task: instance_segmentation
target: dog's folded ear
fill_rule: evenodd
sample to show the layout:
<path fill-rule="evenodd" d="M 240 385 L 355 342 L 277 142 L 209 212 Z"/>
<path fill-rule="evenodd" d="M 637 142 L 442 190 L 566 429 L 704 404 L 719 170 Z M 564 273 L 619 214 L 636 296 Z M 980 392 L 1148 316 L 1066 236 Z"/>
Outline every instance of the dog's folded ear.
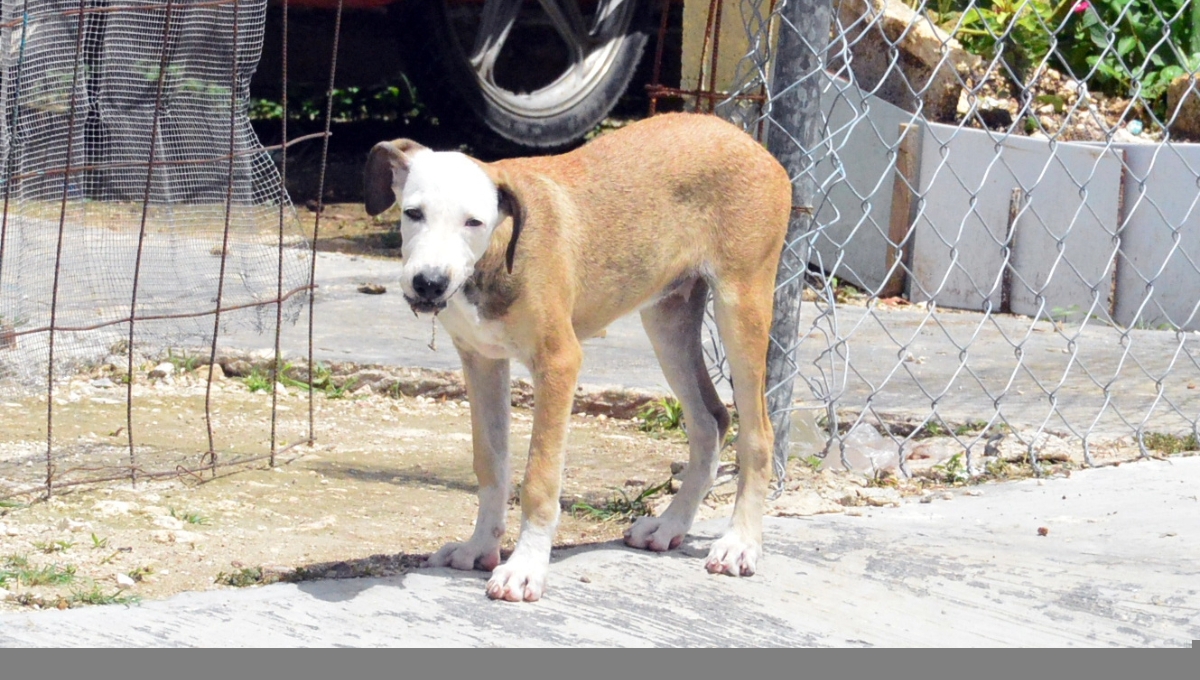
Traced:
<path fill-rule="evenodd" d="M 512 274 L 517 243 L 523 223 L 522 207 L 516 194 L 509 183 L 498 184 L 498 202 L 500 212 L 512 218 L 512 228 L 510 238 L 506 251 L 505 261 L 508 273 Z"/>
<path fill-rule="evenodd" d="M 381 214 L 397 202 L 395 187 L 403 187 L 406 180 L 413 155 L 427 148 L 409 139 L 398 139 L 388 142 L 380 142 L 373 147 L 368 157 L 364 175 L 364 201 L 367 213 L 372 216 Z"/>

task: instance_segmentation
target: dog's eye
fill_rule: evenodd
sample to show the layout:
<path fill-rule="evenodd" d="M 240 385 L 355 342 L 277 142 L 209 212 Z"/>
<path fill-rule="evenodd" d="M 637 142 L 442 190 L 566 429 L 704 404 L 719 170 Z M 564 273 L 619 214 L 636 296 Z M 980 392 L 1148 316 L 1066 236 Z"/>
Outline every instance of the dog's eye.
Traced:
<path fill-rule="evenodd" d="M 410 208 L 405 210 L 404 211 L 404 215 L 413 221 L 422 221 L 424 218 L 424 214 L 420 209 L 416 208 Z"/>
<path fill-rule="evenodd" d="M 466 219 L 465 225 L 469 227 L 478 227 L 483 226 L 483 222 L 479 220 L 474 218 Z"/>

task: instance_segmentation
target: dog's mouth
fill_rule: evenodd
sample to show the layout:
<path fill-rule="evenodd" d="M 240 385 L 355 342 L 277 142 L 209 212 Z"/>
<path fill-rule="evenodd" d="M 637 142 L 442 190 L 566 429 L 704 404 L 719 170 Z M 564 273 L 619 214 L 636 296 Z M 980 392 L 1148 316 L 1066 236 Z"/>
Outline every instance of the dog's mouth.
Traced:
<path fill-rule="evenodd" d="M 425 313 L 431 313 L 435 314 L 443 310 L 447 305 L 446 299 L 438 301 L 433 301 L 417 299 L 405 295 L 405 299 L 413 311 L 418 314 Z"/>

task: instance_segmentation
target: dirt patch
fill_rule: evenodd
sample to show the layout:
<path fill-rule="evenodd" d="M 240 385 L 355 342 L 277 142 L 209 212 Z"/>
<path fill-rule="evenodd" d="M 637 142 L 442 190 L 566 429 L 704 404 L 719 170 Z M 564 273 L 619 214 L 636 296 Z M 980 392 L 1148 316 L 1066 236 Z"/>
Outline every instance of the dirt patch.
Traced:
<path fill-rule="evenodd" d="M 316 446 L 296 446 L 274 467 L 221 471 L 216 478 L 187 476 L 66 488 L 49 499 L 9 497 L 0 506 L 0 608 L 63 607 L 165 597 L 178 592 L 249 585 L 277 580 L 382 575 L 410 568 L 446 541 L 466 539 L 471 533 L 476 507 L 468 405 L 462 400 L 364 394 L 335 399 L 320 394 L 315 401 Z M 617 540 L 635 513 L 661 509 L 670 500 L 672 469 L 688 458 L 685 439 L 679 431 L 646 434 L 637 421 L 576 414 L 572 419 L 562 501 L 565 509 L 558 536 L 560 546 Z M 204 381 L 198 373 L 186 373 L 170 381 L 135 385 L 133 417 L 139 456 L 177 456 L 182 463 L 199 461 L 206 449 L 203 416 Z M 56 409 L 56 467 L 126 457 L 124 387 L 99 387 L 77 380 Z M 247 455 L 261 454 L 269 438 L 271 394 L 250 391 L 242 380 L 227 378 L 213 384 L 214 428 L 219 449 Z M 8 490 L 37 479 L 44 469 L 45 403 L 34 398 L 0 404 L 0 479 Z M 847 489 L 866 485 L 860 478 L 797 469 L 781 514 L 839 511 Z M 280 392 L 277 431 L 281 445 L 306 439 L 308 394 L 290 390 Z M 512 431 L 514 483 L 523 469 L 532 419 L 529 409 L 515 408 Z M 721 482 L 702 510 L 703 517 L 728 513 L 735 486 L 728 459 Z M 505 549 L 513 547 L 520 510 L 513 498 Z"/>

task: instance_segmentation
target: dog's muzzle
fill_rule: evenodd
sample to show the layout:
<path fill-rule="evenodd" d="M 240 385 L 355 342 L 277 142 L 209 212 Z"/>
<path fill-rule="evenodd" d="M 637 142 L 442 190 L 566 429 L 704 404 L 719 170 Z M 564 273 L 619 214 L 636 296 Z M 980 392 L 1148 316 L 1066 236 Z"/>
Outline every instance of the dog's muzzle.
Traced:
<path fill-rule="evenodd" d="M 413 277 L 411 284 L 414 294 L 413 296 L 405 295 L 406 300 L 414 311 L 420 313 L 432 313 L 440 311 L 446 307 L 448 297 L 446 293 L 450 282 L 449 276 L 442 273 L 432 273 L 420 272 Z"/>

